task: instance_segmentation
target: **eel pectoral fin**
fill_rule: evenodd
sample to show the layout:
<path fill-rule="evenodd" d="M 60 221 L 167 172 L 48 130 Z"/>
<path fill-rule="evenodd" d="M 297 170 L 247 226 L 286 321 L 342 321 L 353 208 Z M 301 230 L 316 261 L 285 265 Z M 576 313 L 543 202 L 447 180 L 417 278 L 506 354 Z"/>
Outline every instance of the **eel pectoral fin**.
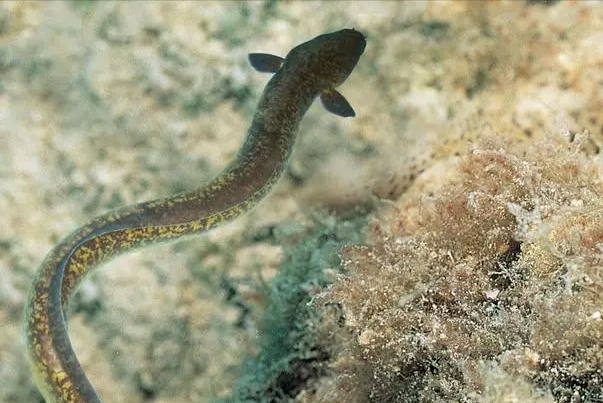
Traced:
<path fill-rule="evenodd" d="M 284 59 L 278 56 L 270 54 L 262 53 L 251 53 L 247 55 L 250 63 L 254 69 L 260 72 L 271 73 L 275 73 L 280 70 L 284 62 Z"/>
<path fill-rule="evenodd" d="M 328 111 L 342 117 L 355 117 L 355 112 L 352 107 L 346 99 L 337 91 L 333 89 L 328 89 L 321 91 L 320 98 L 324 108 Z"/>

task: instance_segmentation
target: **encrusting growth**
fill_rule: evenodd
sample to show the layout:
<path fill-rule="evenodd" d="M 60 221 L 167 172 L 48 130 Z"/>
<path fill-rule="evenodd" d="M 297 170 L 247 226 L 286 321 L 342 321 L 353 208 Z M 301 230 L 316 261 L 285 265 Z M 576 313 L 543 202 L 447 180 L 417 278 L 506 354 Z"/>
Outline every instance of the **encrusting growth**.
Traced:
<path fill-rule="evenodd" d="M 372 226 L 370 247 L 348 247 L 343 254 L 344 275 L 316 301 L 316 306 L 340 304 L 346 323 L 341 327 L 333 322 L 322 331 L 331 336 L 335 385 L 322 391 L 325 401 L 370 402 L 515 401 L 599 402 L 603 400 L 603 268 L 603 165 L 580 150 L 585 136 L 577 136 L 571 143 L 559 136 L 534 143 L 505 143 L 497 139 L 485 139 L 459 165 L 454 179 L 443 185 L 435 195 L 410 200 Z M 504 380 L 504 391 L 498 386 Z"/>

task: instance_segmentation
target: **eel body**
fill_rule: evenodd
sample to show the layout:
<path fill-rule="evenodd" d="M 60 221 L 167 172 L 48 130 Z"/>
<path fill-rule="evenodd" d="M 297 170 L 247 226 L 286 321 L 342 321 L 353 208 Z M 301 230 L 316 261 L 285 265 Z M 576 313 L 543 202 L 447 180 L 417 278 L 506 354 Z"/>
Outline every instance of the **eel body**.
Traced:
<path fill-rule="evenodd" d="M 122 253 L 147 245 L 177 239 L 186 235 L 199 234 L 241 216 L 263 199 L 282 175 L 292 150 L 301 119 L 317 95 L 327 110 L 341 116 L 354 116 L 354 111 L 345 99 L 334 89 L 346 79 L 355 66 L 365 48 L 365 37 L 353 28 L 321 35 L 295 47 L 283 58 L 267 54 L 255 53 L 249 55 L 249 61 L 256 70 L 274 73 L 262 94 L 242 146 L 234 160 L 203 187 L 179 194 L 126 207 L 101 215 L 75 231 L 49 252 L 35 276 L 25 307 L 25 331 L 26 354 L 36 384 L 47 403 L 101 403 L 100 398 L 82 368 L 72 347 L 67 330 L 65 314 L 70 298 L 85 276 L 95 267 Z"/>

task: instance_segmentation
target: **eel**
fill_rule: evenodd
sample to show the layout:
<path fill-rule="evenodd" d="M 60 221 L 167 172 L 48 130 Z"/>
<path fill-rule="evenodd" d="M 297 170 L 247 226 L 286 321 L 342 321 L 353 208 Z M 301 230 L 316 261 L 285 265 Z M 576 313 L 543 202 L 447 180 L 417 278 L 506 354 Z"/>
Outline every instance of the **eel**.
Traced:
<path fill-rule="evenodd" d="M 293 48 L 284 58 L 264 53 L 249 53 L 249 62 L 257 71 L 273 73 L 262 94 L 241 147 L 234 159 L 208 183 L 197 189 L 121 208 L 101 215 L 70 234 L 48 253 L 36 274 L 25 304 L 24 327 L 26 356 L 35 382 L 46 403 L 100 403 L 101 399 L 82 368 L 72 347 L 68 333 L 65 313 L 71 297 L 81 282 L 92 269 L 127 251 L 165 241 L 172 241 L 188 235 L 200 234 L 237 218 L 250 210 L 266 196 L 283 174 L 292 151 L 300 122 L 315 98 L 319 96 L 326 110 L 342 117 L 356 116 L 347 100 L 335 88 L 344 82 L 356 65 L 366 46 L 365 35 L 354 29 L 343 29 L 318 36 Z"/>

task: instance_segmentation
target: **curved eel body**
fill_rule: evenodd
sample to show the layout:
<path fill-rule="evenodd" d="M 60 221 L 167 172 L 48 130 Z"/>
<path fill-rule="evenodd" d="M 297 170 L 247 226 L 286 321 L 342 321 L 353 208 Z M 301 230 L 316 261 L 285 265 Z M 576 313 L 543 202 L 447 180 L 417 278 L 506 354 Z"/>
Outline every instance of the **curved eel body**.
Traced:
<path fill-rule="evenodd" d="M 244 214 L 264 198 L 283 173 L 292 150 L 300 121 L 315 98 L 319 95 L 326 110 L 341 116 L 354 116 L 354 110 L 334 88 L 342 83 L 352 71 L 364 50 L 366 44 L 364 36 L 356 30 L 345 29 L 335 32 L 321 35 L 292 49 L 284 59 L 277 56 L 256 53 L 249 55 L 249 61 L 256 70 L 274 73 L 263 92 L 242 146 L 235 159 L 211 181 L 201 188 L 164 198 L 130 206 L 99 216 L 67 237 L 47 255 L 36 275 L 26 303 L 25 316 L 26 353 L 35 382 L 47 403 L 100 403 L 101 399 L 86 376 L 73 350 L 67 331 L 65 312 L 70 298 L 85 276 L 95 267 L 122 253 L 150 244 L 177 239 L 183 236 L 202 233 Z"/>

